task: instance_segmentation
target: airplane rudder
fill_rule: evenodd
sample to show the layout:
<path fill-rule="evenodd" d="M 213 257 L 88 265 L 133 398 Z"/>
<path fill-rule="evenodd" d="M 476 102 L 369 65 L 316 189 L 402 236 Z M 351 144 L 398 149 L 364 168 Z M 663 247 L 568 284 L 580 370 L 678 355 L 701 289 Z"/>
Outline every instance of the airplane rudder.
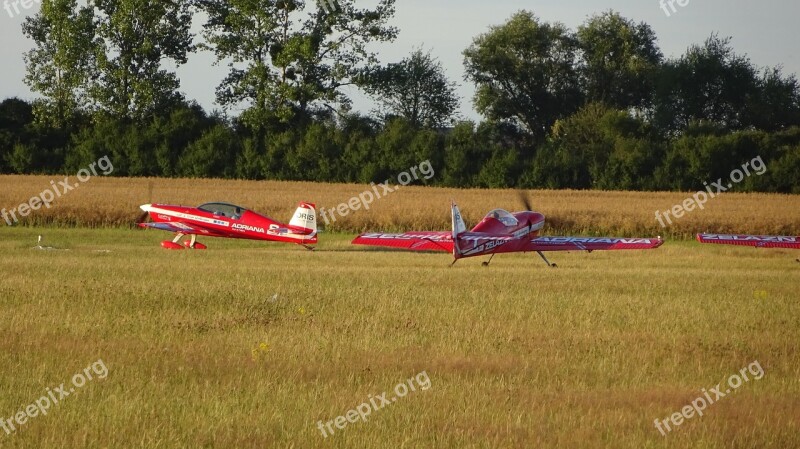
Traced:
<path fill-rule="evenodd" d="M 300 203 L 293 216 L 289 224 L 295 227 L 301 228 L 310 233 L 317 233 L 316 207 L 314 203 L 304 202 L 300 202 Z"/>

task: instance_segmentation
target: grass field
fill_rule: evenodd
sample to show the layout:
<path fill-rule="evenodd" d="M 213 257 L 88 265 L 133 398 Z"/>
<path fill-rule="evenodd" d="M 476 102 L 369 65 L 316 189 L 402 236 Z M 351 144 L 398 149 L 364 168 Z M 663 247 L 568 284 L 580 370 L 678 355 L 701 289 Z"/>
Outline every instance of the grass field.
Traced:
<path fill-rule="evenodd" d="M 7 419 L 101 358 L 108 371 L 105 379 L 95 379 L 10 434 L 0 433 L 2 447 L 89 447 L 94 448 L 297 447 L 467 447 L 800 448 L 800 303 L 800 268 L 795 253 L 671 242 L 654 252 L 554 254 L 559 269 L 549 269 L 533 255 L 504 255 L 484 269 L 475 258 L 448 268 L 448 255 L 365 251 L 350 246 L 348 235 L 324 235 L 317 252 L 275 244 L 207 239 L 210 251 L 166 252 L 156 246 L 168 234 L 155 231 L 30 228 L 0 228 L 0 327 L 2 334 L 0 416 Z M 663 437 L 652 421 L 666 418 L 755 360 L 763 367 L 763 377 L 748 382 Z M 366 402 L 424 371 L 431 383 L 368 416 L 325 438 L 316 426 Z M 40 232 L 54 251 L 32 249 Z"/>
<path fill-rule="evenodd" d="M 350 245 L 351 234 L 323 233 L 315 253 L 290 245 L 203 238 L 210 250 L 169 252 L 157 247 L 170 233 L 128 229 L 137 205 L 148 201 L 148 180 L 93 179 L 19 227 L 0 226 L 0 387 L 0 447 L 176 448 L 424 448 L 562 447 L 567 448 L 800 448 L 800 264 L 798 251 L 728 247 L 671 240 L 654 252 L 556 253 L 550 257 L 560 268 L 550 270 L 536 255 L 500 255 L 485 269 L 478 259 L 465 259 L 450 268 L 451 256 L 370 250 Z M 547 231 L 652 231 L 653 211 L 678 203 L 686 194 L 531 192 L 534 202 L 563 224 Z M 309 184 L 155 180 L 152 195 L 155 201 L 193 204 L 221 198 L 288 219 L 297 200 L 308 199 L 332 206 L 363 190 L 365 186 L 326 186 Z M 408 188 L 376 203 L 374 210 L 349 216 L 346 227 L 447 226 L 449 198 L 456 197 L 470 222 L 494 206 L 515 207 L 515 193 Z M 799 230 L 798 196 L 740 195 L 717 198 L 712 207 L 687 215 L 676 234 L 690 234 L 690 223 L 707 222 L 726 230 Z M 662 436 L 653 421 L 668 419 L 698 398 L 755 363 L 762 369 L 739 387 Z M 46 177 L 0 177 L 0 206 L 13 207 L 50 185 Z M 339 429 L 335 419 L 384 394 L 397 400 Z M 62 386 L 76 390 L 48 409 L 32 405 Z M 29 407 L 39 413 L 20 426 L 12 417 Z M 417 389 L 400 398 L 394 388 L 412 378 Z M 333 435 L 323 436 L 317 424 L 332 421 Z M 51 250 L 33 249 L 40 233 Z"/>

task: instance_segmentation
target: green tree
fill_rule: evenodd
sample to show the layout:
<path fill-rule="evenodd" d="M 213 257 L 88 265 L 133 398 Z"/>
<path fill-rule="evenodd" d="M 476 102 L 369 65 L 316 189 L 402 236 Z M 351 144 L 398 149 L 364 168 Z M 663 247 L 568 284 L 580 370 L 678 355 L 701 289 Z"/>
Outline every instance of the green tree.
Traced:
<path fill-rule="evenodd" d="M 237 138 L 227 126 L 218 124 L 206 132 L 197 140 L 188 145 L 177 165 L 177 173 L 181 176 L 195 178 L 228 177 L 232 177 L 235 172 L 234 162 L 240 150 Z"/>
<path fill-rule="evenodd" d="M 474 178 L 479 171 L 481 161 L 478 156 L 482 153 L 482 144 L 478 140 L 475 131 L 475 122 L 465 121 L 457 124 L 447 137 L 444 153 L 444 165 L 443 184 L 452 187 L 467 187 L 473 185 Z"/>
<path fill-rule="evenodd" d="M 241 152 L 237 157 L 235 174 L 237 178 L 242 179 L 256 180 L 264 178 L 263 173 L 263 156 L 259 151 L 258 139 L 252 137 L 244 139 Z"/>
<path fill-rule="evenodd" d="M 417 135 L 417 129 L 409 122 L 402 118 L 395 118 L 387 123 L 383 130 L 376 138 L 376 151 L 373 157 L 377 168 L 374 173 L 374 177 L 369 181 L 382 182 L 387 179 L 396 179 L 397 174 L 407 170 L 412 166 L 421 163 L 417 159 L 415 152 L 412 148 Z"/>
<path fill-rule="evenodd" d="M 591 17 L 585 24 L 578 28 L 577 37 L 583 56 L 582 76 L 587 98 L 589 102 L 601 102 L 618 109 L 641 108 L 649 105 L 654 91 L 654 78 L 661 63 L 663 56 L 657 45 L 655 32 L 645 23 L 637 24 L 612 11 Z"/>
<path fill-rule="evenodd" d="M 287 123 L 297 114 L 313 113 L 315 108 L 348 109 L 350 101 L 341 88 L 354 83 L 354 78 L 364 63 L 375 63 L 374 54 L 366 48 L 371 42 L 390 41 L 396 37 L 398 30 L 386 24 L 394 13 L 394 0 L 380 0 L 374 9 L 359 9 L 354 6 L 355 0 L 338 0 L 336 10 L 325 11 L 318 2 L 316 10 L 309 13 L 304 11 L 306 5 L 303 0 L 195 0 L 208 17 L 204 27 L 205 46 L 215 53 L 218 62 L 227 62 L 230 70 L 228 75 L 217 88 L 217 101 L 226 107 L 245 103 L 250 107 L 243 116 L 244 123 L 255 129 L 263 128 L 273 117 Z"/>
<path fill-rule="evenodd" d="M 43 124 L 62 129 L 66 129 L 73 125 L 78 112 L 87 110 L 90 103 L 89 93 L 87 87 L 95 76 L 97 67 L 96 54 L 99 43 L 95 38 L 96 24 L 92 6 L 78 7 L 76 0 L 43 0 L 40 11 L 34 16 L 26 18 L 22 28 L 23 34 L 34 41 L 34 48 L 24 55 L 26 66 L 25 82 L 32 90 L 44 97 L 35 102 L 35 113 L 38 121 Z"/>
<path fill-rule="evenodd" d="M 459 100 L 455 90 L 456 84 L 448 80 L 440 62 L 421 50 L 415 50 L 410 56 L 397 63 L 370 69 L 361 77 L 359 84 L 370 94 L 379 101 L 390 114 L 403 117 L 413 125 L 434 128 L 444 127 L 453 117 L 459 106 Z"/>
<path fill-rule="evenodd" d="M 333 180 L 338 164 L 339 148 L 336 128 L 332 126 L 327 126 L 323 123 L 315 123 L 306 128 L 302 138 L 287 155 L 283 162 L 289 175 L 289 179 L 322 182 L 327 182 Z"/>
<path fill-rule="evenodd" d="M 601 103 L 589 103 L 572 116 L 555 124 L 549 140 L 537 154 L 532 166 L 523 177 L 525 187 L 618 189 L 639 188 L 650 185 L 648 181 L 661 159 L 660 145 L 654 140 L 649 126 L 639 118 L 633 117 L 626 111 L 613 109 Z"/>
<path fill-rule="evenodd" d="M 15 145 L 27 139 L 27 128 L 33 120 L 33 109 L 31 105 L 23 100 L 16 98 L 10 98 L 0 102 L 0 173 L 11 171 L 7 161 L 15 151 Z"/>
<path fill-rule="evenodd" d="M 800 85 L 795 75 L 784 76 L 780 68 L 765 68 L 757 85 L 758 93 L 750 97 L 747 112 L 748 116 L 745 120 L 755 128 L 770 131 L 777 131 L 793 126 L 800 126 Z"/>
<path fill-rule="evenodd" d="M 196 103 L 178 104 L 167 117 L 156 117 L 148 127 L 154 127 L 156 132 L 160 137 L 159 146 L 155 148 L 154 155 L 158 165 L 158 171 L 164 176 L 174 176 L 177 172 L 178 165 L 191 144 L 195 143 L 199 139 L 205 138 L 207 142 L 214 139 L 207 136 L 208 131 L 216 127 L 225 125 L 224 121 L 216 117 L 208 117 L 203 109 Z M 218 131 L 212 136 L 220 136 L 222 132 Z M 189 176 L 184 170 L 183 174 Z"/>
<path fill-rule="evenodd" d="M 687 129 L 692 122 L 707 121 L 730 130 L 743 129 L 750 125 L 746 111 L 752 97 L 758 94 L 757 70 L 746 57 L 735 54 L 730 44 L 730 38 L 720 38 L 713 34 L 702 46 L 694 45 L 680 59 L 667 61 L 662 68 L 659 78 L 653 112 L 653 122 L 664 131 L 674 133 Z"/>
<path fill-rule="evenodd" d="M 476 110 L 492 120 L 508 121 L 520 127 L 541 140 L 556 120 L 568 116 L 577 109 L 582 102 L 578 71 L 576 65 L 578 46 L 575 36 L 562 24 L 541 22 L 532 12 L 522 11 L 514 15 L 505 25 L 492 27 L 490 31 L 475 38 L 472 45 L 464 51 L 466 79 L 476 83 L 477 89 L 474 99 Z"/>
<path fill-rule="evenodd" d="M 97 26 L 97 36 L 103 43 L 96 54 L 98 75 L 91 89 L 91 96 L 101 110 L 115 117 L 139 121 L 161 114 L 180 103 L 182 96 L 178 91 L 180 84 L 175 72 L 165 69 L 165 65 L 181 65 L 186 63 L 188 54 L 193 48 L 190 30 L 192 16 L 189 2 L 152 0 L 95 0 Z"/>
<path fill-rule="evenodd" d="M 371 118 L 357 114 L 346 114 L 341 121 L 341 125 L 343 136 L 343 148 L 339 168 L 340 182 L 350 182 L 369 183 L 375 176 L 374 156 L 377 152 L 375 137 L 379 129 L 378 123 Z"/>

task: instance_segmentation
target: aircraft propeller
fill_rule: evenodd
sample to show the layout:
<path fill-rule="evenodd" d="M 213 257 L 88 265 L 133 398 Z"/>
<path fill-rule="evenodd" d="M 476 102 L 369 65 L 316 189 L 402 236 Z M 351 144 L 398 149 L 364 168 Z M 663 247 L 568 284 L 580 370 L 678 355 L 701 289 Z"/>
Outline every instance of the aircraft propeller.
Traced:
<path fill-rule="evenodd" d="M 520 200 L 524 206 L 525 207 L 525 211 L 531 212 L 533 210 L 528 196 L 525 191 L 520 190 L 518 193 Z"/>
<path fill-rule="evenodd" d="M 141 223 L 143 223 L 148 219 L 149 215 L 149 213 L 145 211 L 146 212 L 144 212 L 138 216 L 135 222 L 137 225 Z M 152 204 L 153 181 L 152 180 L 148 182 L 148 204 Z"/>
<path fill-rule="evenodd" d="M 524 207 L 526 212 L 532 212 L 533 210 L 530 200 L 530 199 L 526 192 L 522 190 L 518 191 L 519 198 L 522 203 Z M 531 225 L 530 218 L 529 218 L 526 226 L 530 227 Z"/>

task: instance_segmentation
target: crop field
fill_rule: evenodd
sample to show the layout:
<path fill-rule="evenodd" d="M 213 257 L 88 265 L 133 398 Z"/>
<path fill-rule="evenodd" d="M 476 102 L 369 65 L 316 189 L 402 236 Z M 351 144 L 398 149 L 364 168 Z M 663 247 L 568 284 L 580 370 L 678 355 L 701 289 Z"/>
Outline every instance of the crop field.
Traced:
<path fill-rule="evenodd" d="M 371 186 L 297 183 L 96 178 L 11 227 L 0 223 L 0 389 L 0 443 L 1 447 L 176 448 L 428 448 L 562 447 L 567 448 L 800 448 L 800 262 L 800 252 L 706 245 L 674 237 L 656 251 L 557 253 L 549 257 L 560 266 L 551 270 L 534 254 L 498 255 L 487 268 L 477 259 L 462 260 L 449 269 L 450 255 L 365 249 L 348 244 L 356 230 L 449 229 L 449 200 L 457 200 L 469 225 L 493 207 L 521 208 L 515 191 L 454 190 L 405 187 L 328 227 L 314 253 L 292 245 L 202 238 L 209 251 L 164 251 L 157 245 L 171 234 L 130 228 L 140 204 L 151 202 L 196 204 L 213 200 L 231 201 L 286 221 L 300 199 L 331 208 Z M 531 202 L 555 222 L 545 233 L 687 236 L 702 230 L 799 234 L 800 196 L 725 194 L 662 230 L 653 213 L 680 203 L 689 193 L 568 192 L 530 191 Z M 0 207 L 12 208 L 50 186 L 51 177 L 0 177 Z M 689 406 L 691 418 L 669 419 Z M 12 418 L 30 408 L 22 425 Z"/>
<path fill-rule="evenodd" d="M 517 190 L 467 190 L 405 186 L 390 194 L 368 185 L 307 183 L 297 182 L 123 178 L 94 177 L 82 184 L 72 175 L 65 182 L 78 187 L 68 191 L 53 201 L 51 207 L 41 209 L 20 220 L 22 224 L 35 225 L 108 227 L 130 227 L 140 213 L 138 206 L 146 203 L 179 204 L 194 206 L 211 201 L 223 201 L 241 205 L 281 221 L 288 221 L 300 201 L 315 202 L 319 208 L 328 211 L 364 193 L 377 191 L 379 195 L 367 210 L 361 209 L 320 223 L 327 231 L 352 233 L 373 230 L 446 230 L 450 228 L 450 202 L 456 200 L 468 225 L 477 222 L 491 209 L 502 208 L 512 211 L 523 209 Z M 732 232 L 785 235 L 800 235 L 800 195 L 756 194 L 727 193 L 707 201 L 702 210 L 695 209 L 663 228 L 656 219 L 655 212 L 668 210 L 690 198 L 695 192 L 657 192 L 544 191 L 532 190 L 525 192 L 535 209 L 547 217 L 547 232 L 551 234 L 575 234 L 633 236 L 657 236 L 691 238 L 698 232 Z M 32 176 L 0 176 L 0 208 L 11 209 L 52 187 L 64 191 L 62 177 Z M 393 181 L 391 189 L 399 187 Z"/>

